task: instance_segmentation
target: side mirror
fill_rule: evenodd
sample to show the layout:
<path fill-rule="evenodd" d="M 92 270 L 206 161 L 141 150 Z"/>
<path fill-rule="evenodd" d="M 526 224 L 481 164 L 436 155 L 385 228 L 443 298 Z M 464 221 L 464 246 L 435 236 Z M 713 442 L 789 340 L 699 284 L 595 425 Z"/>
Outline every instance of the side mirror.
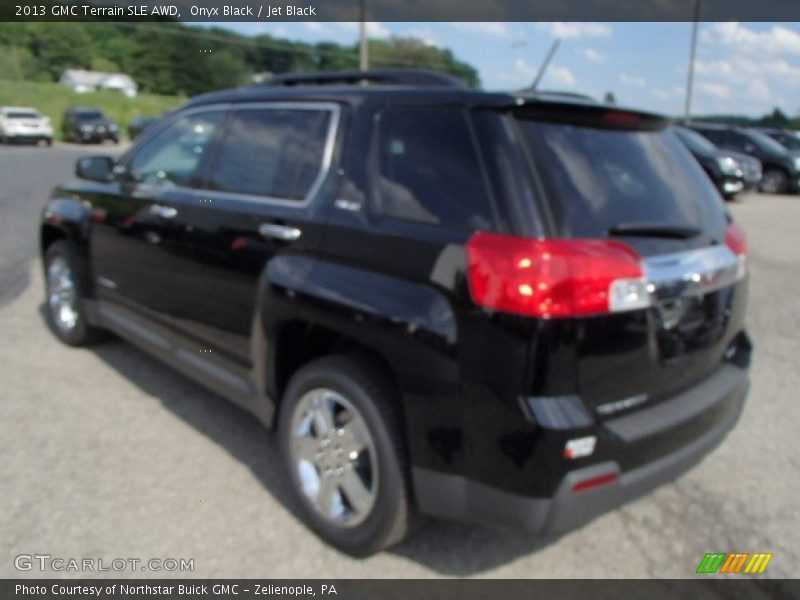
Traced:
<path fill-rule="evenodd" d="M 77 177 L 82 179 L 101 182 L 111 182 L 114 165 L 113 159 L 107 156 L 90 156 L 81 158 L 76 163 L 75 173 Z"/>

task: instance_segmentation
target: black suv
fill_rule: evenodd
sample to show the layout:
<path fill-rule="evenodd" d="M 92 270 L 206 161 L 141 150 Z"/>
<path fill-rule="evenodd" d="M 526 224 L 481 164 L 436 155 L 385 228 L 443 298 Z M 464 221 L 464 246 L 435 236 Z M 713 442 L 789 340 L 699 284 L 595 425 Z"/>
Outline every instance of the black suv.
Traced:
<path fill-rule="evenodd" d="M 401 540 L 418 513 L 505 525 L 533 532 L 569 529 L 680 474 L 712 449 L 736 423 L 746 397 L 751 348 L 744 326 L 747 272 L 745 237 L 702 170 L 661 117 L 556 95 L 484 93 L 431 72 L 399 71 L 286 76 L 264 85 L 200 96 L 149 129 L 120 160 L 92 156 L 77 162 L 78 181 L 56 188 L 42 215 L 41 240 L 50 327 L 66 344 L 83 345 L 108 328 L 245 408 L 278 433 L 280 451 L 304 517 L 311 528 L 329 543 L 355 555 L 374 552 Z"/>
<path fill-rule="evenodd" d="M 62 123 L 63 140 L 78 143 L 101 143 L 109 140 L 116 144 L 120 137 L 118 125 L 98 109 L 85 107 L 74 107 L 66 110 Z"/>
<path fill-rule="evenodd" d="M 758 131 L 740 127 L 699 123 L 692 123 L 691 127 L 721 148 L 744 153 L 756 158 L 762 163 L 763 173 L 759 188 L 766 193 L 778 193 L 797 192 L 800 188 L 800 153 L 792 152 L 770 137 Z"/>
<path fill-rule="evenodd" d="M 794 130 L 771 128 L 763 128 L 758 130 L 762 133 L 777 141 L 788 150 L 794 152 L 800 152 L 800 134 Z"/>
<path fill-rule="evenodd" d="M 685 145 L 714 183 L 717 188 L 726 200 L 732 199 L 735 195 L 745 189 L 745 174 L 741 164 L 730 152 L 719 149 L 709 140 L 693 130 L 684 127 L 676 126 L 675 131 L 679 138 Z"/>

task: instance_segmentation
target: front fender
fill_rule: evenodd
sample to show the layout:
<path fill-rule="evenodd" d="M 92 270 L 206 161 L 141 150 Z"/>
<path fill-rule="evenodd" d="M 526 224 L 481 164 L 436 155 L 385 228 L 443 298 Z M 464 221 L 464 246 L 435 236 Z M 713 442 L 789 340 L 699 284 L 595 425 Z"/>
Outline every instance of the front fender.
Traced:
<path fill-rule="evenodd" d="M 47 245 L 54 230 L 80 248 L 85 249 L 88 243 L 89 230 L 91 219 L 91 208 L 89 204 L 73 196 L 63 189 L 57 189 L 42 211 L 40 231 L 40 243 L 42 254 L 46 249 Z"/>

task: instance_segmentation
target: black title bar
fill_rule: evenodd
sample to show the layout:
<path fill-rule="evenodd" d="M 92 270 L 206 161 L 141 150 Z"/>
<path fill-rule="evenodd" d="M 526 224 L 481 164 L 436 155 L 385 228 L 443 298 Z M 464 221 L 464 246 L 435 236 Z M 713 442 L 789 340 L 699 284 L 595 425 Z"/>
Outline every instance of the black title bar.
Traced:
<path fill-rule="evenodd" d="M 365 0 L 366 21 L 555 21 L 740 21 L 755 22 L 800 20 L 800 0 L 608 0 Z M 362 18 L 360 0 L 301 0 L 286 2 L 274 0 L 39 0 L 0 0 L 0 21 L 149 21 L 161 19 L 189 22 L 250 21 L 254 22 L 287 21 L 358 21 Z"/>

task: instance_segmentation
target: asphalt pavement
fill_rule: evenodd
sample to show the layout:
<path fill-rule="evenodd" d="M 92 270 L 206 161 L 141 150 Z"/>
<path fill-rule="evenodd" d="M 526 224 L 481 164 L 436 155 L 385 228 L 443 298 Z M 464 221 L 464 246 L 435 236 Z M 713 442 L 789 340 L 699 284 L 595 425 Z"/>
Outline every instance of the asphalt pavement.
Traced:
<path fill-rule="evenodd" d="M 78 155 L 119 152 L 116 147 L 0 147 L 0 577 L 106 575 L 161 577 L 164 571 L 84 573 L 16 571 L 13 560 L 20 554 L 43 554 L 68 559 L 193 559 L 192 577 L 417 577 L 468 576 L 507 577 L 691 578 L 706 552 L 773 552 L 765 577 L 796 577 L 800 555 L 800 465 L 797 434 L 800 429 L 800 196 L 747 195 L 730 206 L 749 234 L 752 279 L 748 323 L 756 347 L 751 392 L 741 422 L 720 447 L 679 480 L 560 538 L 541 538 L 444 521 L 426 521 L 415 537 L 396 548 L 364 560 L 350 558 L 323 544 L 298 521 L 278 459 L 275 440 L 251 417 L 124 342 L 114 340 L 91 349 L 71 349 L 57 342 L 45 326 L 41 310 L 43 290 L 37 252 L 37 218 L 52 186 L 70 177 Z"/>

